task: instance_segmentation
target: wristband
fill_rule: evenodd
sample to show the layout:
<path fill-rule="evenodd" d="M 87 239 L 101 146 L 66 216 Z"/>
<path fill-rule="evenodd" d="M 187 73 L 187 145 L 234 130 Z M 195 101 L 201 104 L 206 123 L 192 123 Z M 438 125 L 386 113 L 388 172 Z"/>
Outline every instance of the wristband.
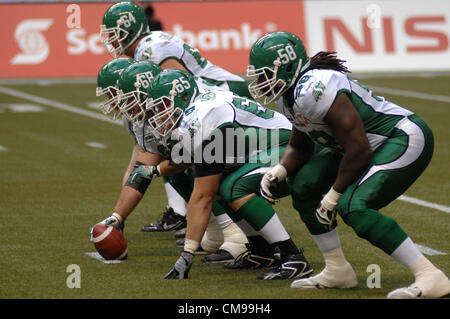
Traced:
<path fill-rule="evenodd" d="M 112 215 L 114 217 L 120 222 L 118 223 L 122 223 L 123 221 L 122 215 L 121 217 L 117 212 L 113 212 Z"/>
<path fill-rule="evenodd" d="M 322 204 L 329 210 L 334 210 L 335 206 L 336 206 L 338 201 L 342 194 L 337 192 L 332 188 L 331 188 L 322 200 Z"/>
<path fill-rule="evenodd" d="M 184 245 L 184 251 L 186 251 L 193 254 L 197 250 L 200 245 L 200 243 L 194 240 L 188 239 L 186 237 Z"/>
<path fill-rule="evenodd" d="M 278 179 L 278 181 L 282 181 L 287 177 L 287 173 L 286 169 L 283 165 L 279 164 L 275 165 L 270 172 L 272 175 Z"/>

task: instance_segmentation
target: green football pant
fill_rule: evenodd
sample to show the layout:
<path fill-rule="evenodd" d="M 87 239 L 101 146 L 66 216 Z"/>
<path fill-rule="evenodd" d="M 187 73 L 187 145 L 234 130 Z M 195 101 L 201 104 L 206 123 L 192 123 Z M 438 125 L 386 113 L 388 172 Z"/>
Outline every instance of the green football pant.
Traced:
<path fill-rule="evenodd" d="M 253 197 L 238 210 L 229 212 L 231 218 L 237 223 L 244 220 L 257 232 L 261 230 L 272 218 L 276 214 L 271 205 L 266 202 L 260 195 L 260 183 L 263 175 L 273 167 L 273 163 L 278 163 L 282 153 L 286 146 L 285 145 L 272 148 L 260 153 L 253 158 L 249 162 L 244 164 L 237 169 L 223 177 L 219 191 L 223 201 L 229 203 L 252 194 L 258 195 Z M 280 183 L 275 196 L 282 197 L 289 195 L 289 189 L 285 183 Z"/>
<path fill-rule="evenodd" d="M 328 232 L 316 218 L 315 211 L 321 200 L 323 195 L 327 192 L 333 183 L 336 177 L 341 157 L 341 155 L 333 150 L 316 145 L 313 156 L 299 171 L 294 177 L 288 177 L 287 182 L 292 200 L 293 206 L 297 211 L 311 234 L 316 235 L 322 234 Z"/>
<path fill-rule="evenodd" d="M 417 115 L 412 115 L 400 121 L 389 138 L 375 150 L 369 166 L 362 176 L 347 188 L 338 202 L 337 209 L 344 222 L 353 228 L 358 236 L 365 239 L 389 255 L 408 237 L 394 219 L 380 214 L 378 210 L 384 207 L 406 191 L 423 172 L 431 160 L 434 147 L 434 141 L 432 132 L 425 122 Z"/>
<path fill-rule="evenodd" d="M 187 169 L 186 171 L 169 176 L 164 176 L 164 182 L 169 182 L 172 186 L 185 201 L 188 202 L 192 193 L 194 185 L 194 181 L 195 175 L 193 169 Z M 214 201 L 213 203 L 212 212 L 215 217 L 219 216 L 227 213 L 231 211 L 228 206 L 224 203 L 219 201 Z"/>

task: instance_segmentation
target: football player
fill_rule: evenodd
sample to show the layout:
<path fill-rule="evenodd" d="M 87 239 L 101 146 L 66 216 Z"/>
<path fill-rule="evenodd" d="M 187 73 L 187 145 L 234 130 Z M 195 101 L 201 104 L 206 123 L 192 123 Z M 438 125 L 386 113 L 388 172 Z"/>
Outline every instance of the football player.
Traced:
<path fill-rule="evenodd" d="M 162 69 L 175 69 L 186 70 L 195 76 L 207 79 L 215 85 L 225 90 L 229 90 L 239 95 L 244 96 L 251 97 L 249 93 L 247 83 L 244 79 L 229 72 L 205 59 L 197 49 L 193 48 L 176 36 L 166 32 L 149 30 L 148 23 L 145 14 L 144 9 L 140 6 L 132 2 L 120 2 L 111 6 L 104 14 L 100 32 L 103 45 L 106 51 L 113 57 L 118 57 L 124 54 L 138 61 L 147 60 L 160 65 Z"/>
<path fill-rule="evenodd" d="M 101 222 L 123 229 L 125 220 L 145 192 L 150 180 L 146 179 L 137 188 L 135 184 L 127 183 L 134 166 L 141 160 L 143 163 L 156 165 L 163 161 L 164 155 L 156 143 L 148 126 L 142 121 L 144 112 L 140 101 L 146 98 L 142 90 L 148 87 L 151 81 L 162 69 L 154 63 L 148 61 L 136 62 L 132 59 L 126 58 L 117 58 L 107 63 L 99 70 L 97 95 L 105 95 L 105 100 L 101 105 L 101 110 L 107 115 L 117 118 L 119 114 L 123 115 L 123 123 L 128 132 L 133 136 L 134 145 L 130 163 L 124 175 L 122 192 L 111 216 Z M 220 262 L 232 260 L 245 250 L 246 237 L 225 213 L 226 212 L 216 207 L 215 212 L 216 217 L 212 216 L 207 232 L 202 241 L 202 249 L 207 252 L 215 253 L 205 257 L 204 261 Z M 190 186 L 189 178 L 180 173 L 165 179 L 165 183 L 170 184 L 174 190 L 183 195 L 183 202 L 189 199 L 190 194 L 189 190 Z M 163 230 L 173 230 L 186 225 L 185 218 L 166 216 L 159 222 L 174 220 L 171 228 L 167 227 Z M 211 87 L 198 78 L 200 84 L 211 89 L 219 89 L 216 87 Z"/>
<path fill-rule="evenodd" d="M 164 70 L 152 82 L 148 91 L 149 95 L 148 110 L 150 112 L 148 122 L 161 138 L 170 152 L 172 161 L 193 164 L 195 168 L 194 188 L 188 204 L 186 241 L 180 257 L 165 279 L 186 279 L 193 262 L 194 253 L 198 247 L 207 225 L 210 211 L 214 202 L 218 198 L 232 209 L 228 213 L 247 236 L 249 243 L 260 253 L 254 263 L 266 263 L 265 266 L 275 265 L 272 269 L 257 277 L 264 280 L 300 278 L 310 276 L 313 271 L 305 257 L 292 240 L 272 207 L 258 194 L 260 178 L 270 167 L 271 162 L 277 162 L 290 137 L 291 123 L 280 113 L 265 108 L 248 98 L 235 95 L 228 91 L 208 91 L 201 93 L 192 75 L 185 71 L 177 70 Z M 136 168 L 132 174 L 134 178 L 151 177 L 151 173 L 144 165 Z M 211 149 L 212 159 L 201 151 Z M 250 259 L 257 254 L 251 250 Z"/>
<path fill-rule="evenodd" d="M 118 94 L 117 81 L 122 71 L 132 64 L 136 62 L 134 59 L 121 57 L 111 60 L 104 64 L 98 73 L 97 80 L 97 96 L 104 97 L 104 101 L 100 104 L 100 110 L 106 115 L 115 120 L 122 118 L 124 127 L 130 132 L 130 122 L 126 117 L 122 117 L 122 111 L 120 108 L 120 98 Z M 184 231 L 186 226 L 185 216 L 186 212 L 184 199 L 176 192 L 166 179 L 164 184 L 168 200 L 168 205 L 161 219 L 148 225 L 142 227 L 142 231 L 166 231 L 175 230 Z M 140 150 L 139 146 L 135 140 L 134 146 L 130 163 L 123 177 L 123 183 L 124 185 L 134 166 L 134 160 Z M 153 72 L 162 70 L 156 65 Z"/>
<path fill-rule="evenodd" d="M 294 204 L 323 254 L 325 261 L 325 267 L 322 272 L 310 278 L 297 280 L 292 283 L 292 288 L 350 288 L 357 285 L 355 273 L 343 254 L 336 228 L 336 215 L 339 214 L 345 223 L 354 229 L 357 235 L 383 251 L 408 268 L 415 277 L 415 282 L 410 286 L 394 290 L 388 294 L 387 298 L 438 298 L 450 293 L 450 283 L 446 275 L 423 256 L 411 239 L 394 219 L 383 215 L 378 211 L 406 191 L 423 172 L 431 160 L 433 151 L 433 135 L 431 130 L 420 116 L 375 94 L 368 88 L 347 76 L 348 70 L 332 52 L 321 52 L 309 58 L 300 38 L 289 32 L 274 32 L 262 36 L 251 48 L 247 75 L 252 78 L 249 89 L 253 97 L 265 104 L 276 102 L 279 109 L 294 125 L 290 142 L 278 165 L 265 175 L 261 184 L 261 192 L 270 202 L 277 198 L 272 191 L 276 184 L 295 174 L 309 158 L 313 143 L 332 149 L 342 154 L 337 175 L 329 184 L 323 186 L 328 190 L 323 198 L 304 199 L 298 192 L 297 178 L 291 183 Z"/>
<path fill-rule="evenodd" d="M 105 49 L 112 57 L 118 57 L 125 54 L 137 61 L 147 60 L 158 64 L 163 69 L 176 69 L 187 70 L 192 74 L 207 81 L 213 86 L 217 86 L 225 90 L 230 90 L 239 95 L 251 97 L 246 81 L 203 58 L 198 50 L 191 47 L 179 38 L 167 32 L 149 30 L 148 23 L 144 9 L 140 6 L 132 2 L 120 2 L 113 5 L 105 12 L 100 30 L 102 42 Z M 167 182 L 166 189 L 173 207 L 177 208 L 175 212 L 169 208 L 161 220 L 152 223 L 143 227 L 142 231 L 155 231 L 164 230 L 163 224 L 178 224 L 186 214 L 184 203 Z"/>

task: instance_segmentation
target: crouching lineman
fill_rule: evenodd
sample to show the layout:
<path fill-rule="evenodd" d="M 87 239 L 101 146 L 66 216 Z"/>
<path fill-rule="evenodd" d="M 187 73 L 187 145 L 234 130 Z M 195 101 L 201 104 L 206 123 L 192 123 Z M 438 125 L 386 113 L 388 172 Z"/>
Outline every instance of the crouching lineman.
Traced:
<path fill-rule="evenodd" d="M 113 118 L 117 118 L 123 115 L 123 123 L 128 132 L 133 136 L 134 145 L 130 163 L 124 177 L 122 191 L 111 216 L 101 222 L 123 230 L 125 219 L 134 209 L 144 194 L 150 183 L 148 179 L 144 180 L 137 186 L 128 182 L 130 174 L 137 162 L 156 165 L 163 161 L 164 157 L 151 134 L 149 125 L 142 121 L 143 117 L 141 99 L 145 99 L 140 88 L 147 87 L 155 75 L 162 71 L 160 67 L 154 63 L 146 61 L 139 62 L 126 58 L 117 58 L 105 64 L 98 73 L 98 95 L 105 95 L 105 100 L 100 107 L 102 111 Z M 240 229 L 236 226 L 220 206 L 216 206 L 207 230 L 200 246 L 205 252 L 212 253 L 204 258 L 204 262 L 221 262 L 230 261 L 246 250 L 247 239 Z M 183 171 L 170 177 L 166 180 L 178 193 L 183 194 L 183 201 L 189 199 L 191 187 L 188 178 Z"/>
<path fill-rule="evenodd" d="M 195 76 L 203 79 L 224 90 L 229 90 L 239 95 L 251 97 L 245 79 L 231 73 L 219 66 L 215 65 L 200 55 L 200 51 L 190 46 L 177 36 L 163 31 L 153 31 L 149 29 L 148 22 L 143 8 L 137 4 L 129 1 L 123 1 L 112 5 L 104 13 L 100 30 L 102 43 L 107 53 L 114 58 L 125 55 L 137 61 L 150 61 L 156 63 L 163 69 L 177 69 L 186 70 Z M 169 206 L 161 219 L 142 227 L 142 231 L 163 231 L 178 228 L 185 225 L 185 218 L 186 210 L 183 199 L 175 192 L 169 183 L 165 183 L 166 190 L 169 202 Z"/>
<path fill-rule="evenodd" d="M 252 95 L 266 104 L 276 101 L 277 106 L 294 124 L 290 143 L 279 164 L 264 177 L 261 186 L 261 192 L 269 199 L 273 198 L 271 191 L 276 183 L 296 174 L 306 160 L 305 155 L 314 143 L 342 153 L 336 178 L 324 180 L 325 195 L 321 200 L 318 196 L 309 200 L 310 207 L 303 207 L 306 202 L 293 182 L 294 204 L 323 254 L 325 261 L 325 269 L 314 277 L 294 281 L 291 287 L 300 289 L 323 288 L 350 288 L 357 285 L 356 275 L 344 256 L 336 229 L 336 217 L 338 213 L 346 224 L 353 228 L 356 234 L 395 259 L 410 270 L 416 279 L 412 285 L 394 290 L 388 294 L 387 298 L 438 298 L 450 293 L 450 282 L 446 275 L 426 258 L 396 221 L 390 217 L 382 215 L 379 211 L 407 190 L 423 172 L 431 160 L 434 146 L 432 131 L 421 117 L 406 109 L 386 100 L 347 76 L 347 69 L 333 52 L 320 52 L 309 59 L 300 37 L 288 32 L 274 32 L 265 35 L 256 41 L 250 52 L 250 63 L 247 74 L 254 80 L 248 85 Z M 315 201 L 317 211 L 312 210 Z"/>
<path fill-rule="evenodd" d="M 209 219 L 209 213 L 217 196 L 233 210 L 228 212 L 237 225 L 243 230 L 252 246 L 256 246 L 271 262 L 276 259 L 275 267 L 259 276 L 258 279 L 290 279 L 310 276 L 314 272 L 302 252 L 291 239 L 274 210 L 259 194 L 259 181 L 272 163 L 277 162 L 290 136 L 291 125 L 285 117 L 278 113 L 265 108 L 253 101 L 226 91 L 208 91 L 199 95 L 199 89 L 193 77 L 188 72 L 177 70 L 164 70 L 152 82 L 149 89 L 149 123 L 170 150 L 172 162 L 194 164 L 195 170 L 194 188 L 188 204 L 186 241 L 180 257 L 172 269 L 164 278 L 171 279 L 180 279 L 187 278 L 193 262 L 194 253 L 198 248 Z M 152 172 L 145 165 L 136 168 L 132 174 L 133 178 L 151 176 Z"/>

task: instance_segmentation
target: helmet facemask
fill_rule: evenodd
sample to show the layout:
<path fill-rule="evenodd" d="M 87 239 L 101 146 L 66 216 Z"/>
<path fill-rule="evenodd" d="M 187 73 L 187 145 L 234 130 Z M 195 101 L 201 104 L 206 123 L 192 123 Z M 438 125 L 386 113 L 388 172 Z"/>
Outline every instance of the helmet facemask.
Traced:
<path fill-rule="evenodd" d="M 128 36 L 128 31 L 119 27 L 108 28 L 104 25 L 101 25 L 100 34 L 102 44 L 106 52 L 112 57 L 116 58 L 124 54 L 125 50 L 125 47 L 123 47 L 122 43 Z"/>
<path fill-rule="evenodd" d="M 279 67 L 282 63 L 278 59 L 274 61 L 274 67 L 272 68 L 267 67 L 267 66 L 257 69 L 252 65 L 249 65 L 247 69 L 247 76 L 254 79 L 248 86 L 250 92 L 253 98 L 260 101 L 265 105 L 270 103 L 277 99 L 280 95 L 284 93 L 286 86 L 286 82 L 282 79 L 277 79 L 277 75 Z"/>
<path fill-rule="evenodd" d="M 109 86 L 105 88 L 99 87 L 96 88 L 96 97 L 104 96 L 105 100 L 101 103 L 99 107 L 101 111 L 112 119 L 115 120 L 119 119 L 121 115 L 120 104 L 120 97 L 119 90 L 113 86 Z"/>
<path fill-rule="evenodd" d="M 177 94 L 175 90 L 175 82 L 172 89 L 169 93 L 169 96 L 162 96 L 154 100 L 149 100 L 147 108 L 153 116 L 150 117 L 148 121 L 152 128 L 159 134 L 164 137 L 170 135 L 173 129 L 175 128 L 183 114 L 183 110 L 179 107 L 175 107 L 175 97 Z M 187 97 L 187 93 L 184 93 L 186 97 Z"/>
<path fill-rule="evenodd" d="M 136 121 L 140 123 L 145 119 L 146 111 L 146 101 L 148 97 L 148 93 L 140 90 L 141 84 L 139 81 L 139 75 L 136 75 L 136 81 L 134 85 L 137 89 L 126 93 L 120 90 L 120 101 L 121 99 L 120 109 L 123 115 L 130 121 Z"/>
<path fill-rule="evenodd" d="M 141 25 L 135 36 L 127 43 L 127 38 L 133 34 L 133 30 L 128 31 L 120 26 L 123 24 L 119 19 L 116 27 L 108 28 L 103 24 L 100 29 L 100 35 L 102 44 L 105 50 L 108 54 L 114 58 L 116 58 L 124 54 L 126 49 L 132 45 L 142 33 L 143 26 Z"/>

